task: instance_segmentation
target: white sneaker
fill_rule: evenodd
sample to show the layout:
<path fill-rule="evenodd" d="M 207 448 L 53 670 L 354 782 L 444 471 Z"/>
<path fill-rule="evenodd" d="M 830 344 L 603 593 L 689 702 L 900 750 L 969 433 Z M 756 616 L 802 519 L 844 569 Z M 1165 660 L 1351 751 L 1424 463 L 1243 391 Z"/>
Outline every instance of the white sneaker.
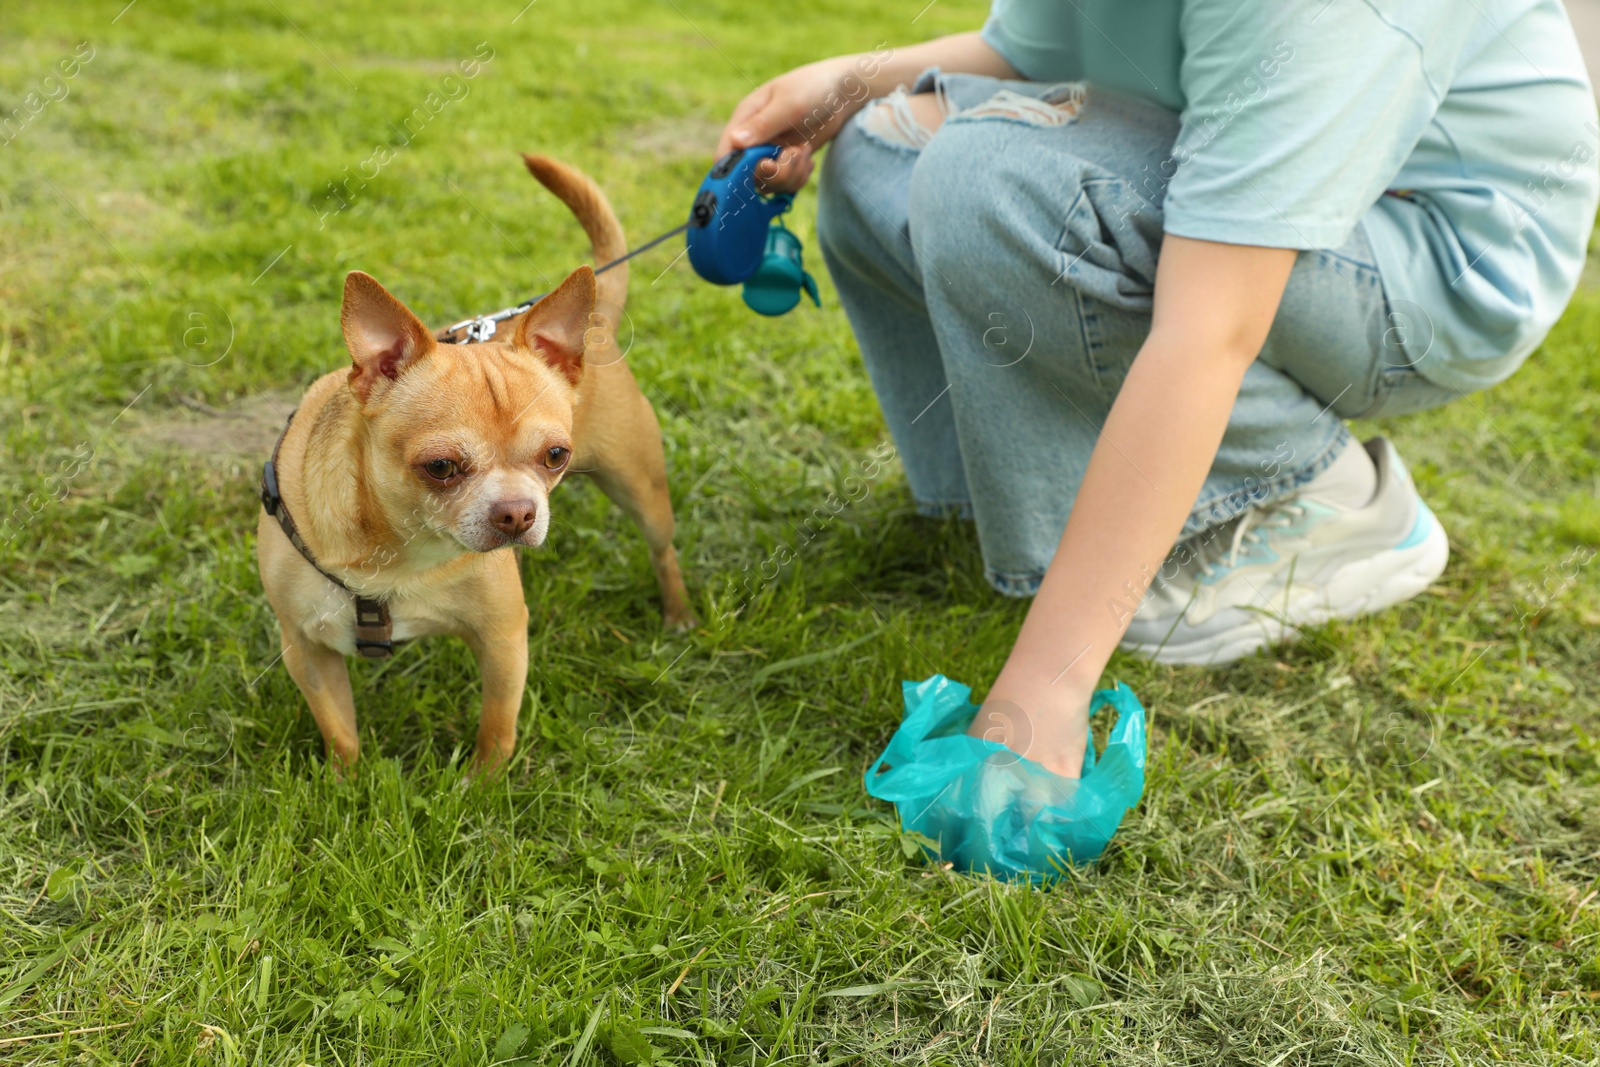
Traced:
<path fill-rule="evenodd" d="M 1169 557 L 1133 618 L 1120 647 L 1164 664 L 1228 664 L 1266 645 L 1298 638 L 1300 628 L 1381 610 L 1420 594 L 1444 571 L 1448 558 L 1448 538 L 1436 518 L 1421 500 L 1403 463 L 1387 440 L 1376 437 L 1363 445 L 1376 467 L 1377 491 L 1363 508 L 1342 507 L 1317 498 L 1318 479 L 1294 495 L 1248 511 L 1199 542 L 1192 540 Z"/>

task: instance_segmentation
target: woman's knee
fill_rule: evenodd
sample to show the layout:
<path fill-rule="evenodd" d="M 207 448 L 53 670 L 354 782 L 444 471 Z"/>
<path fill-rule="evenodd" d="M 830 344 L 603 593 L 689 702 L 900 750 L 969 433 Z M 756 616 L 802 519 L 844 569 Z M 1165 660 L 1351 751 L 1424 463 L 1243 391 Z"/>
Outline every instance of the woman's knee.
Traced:
<path fill-rule="evenodd" d="M 1063 223 L 1081 196 L 1091 165 L 1054 150 L 1045 168 L 1041 156 L 1030 151 L 1032 138 L 1014 122 L 962 117 L 946 123 L 922 150 L 907 193 L 911 241 L 925 269 L 935 269 L 952 281 L 965 277 L 980 288 L 997 281 L 996 269 L 1007 276 L 1007 284 L 1028 278 L 1052 281 L 1062 266 Z"/>
<path fill-rule="evenodd" d="M 845 239 L 867 227 L 916 225 L 910 216 L 923 216 L 941 232 L 970 223 L 993 225 L 1005 211 L 1008 193 L 1026 193 L 1019 186 L 1037 178 L 1028 163 L 1007 167 L 1007 158 L 1027 150 L 1027 128 L 1064 125 L 1075 117 L 1080 96 L 1065 91 L 1045 100 L 979 84 L 958 83 L 957 91 L 988 93 L 990 99 L 962 110 L 940 80 L 926 82 L 925 92 L 909 93 L 902 89 L 870 104 L 843 128 L 824 161 L 823 188 L 819 195 L 819 230 L 827 228 L 823 241 Z M 1075 169 L 1051 159 L 1051 186 L 1058 189 L 1064 173 Z"/>
<path fill-rule="evenodd" d="M 952 270 L 964 269 L 977 247 L 995 247 L 993 238 L 1016 224 L 1005 217 L 1016 205 L 1007 166 L 992 154 L 998 148 L 999 132 L 979 124 L 960 122 L 943 125 L 922 149 L 908 188 L 908 210 L 912 241 L 920 257 Z"/>

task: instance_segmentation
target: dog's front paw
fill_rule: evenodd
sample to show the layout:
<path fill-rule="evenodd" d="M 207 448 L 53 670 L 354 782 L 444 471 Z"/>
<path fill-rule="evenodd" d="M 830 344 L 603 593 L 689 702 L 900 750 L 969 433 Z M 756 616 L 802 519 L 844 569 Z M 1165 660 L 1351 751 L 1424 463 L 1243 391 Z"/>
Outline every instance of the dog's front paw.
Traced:
<path fill-rule="evenodd" d="M 693 611 L 686 605 L 674 609 L 670 608 L 664 611 L 664 626 L 669 632 L 682 633 L 700 628 L 700 623 Z"/>
<path fill-rule="evenodd" d="M 511 755 L 510 749 L 502 749 L 496 745 L 487 749 L 481 745 L 475 752 L 468 768 L 468 775 L 475 779 L 492 778 L 504 769 Z"/>

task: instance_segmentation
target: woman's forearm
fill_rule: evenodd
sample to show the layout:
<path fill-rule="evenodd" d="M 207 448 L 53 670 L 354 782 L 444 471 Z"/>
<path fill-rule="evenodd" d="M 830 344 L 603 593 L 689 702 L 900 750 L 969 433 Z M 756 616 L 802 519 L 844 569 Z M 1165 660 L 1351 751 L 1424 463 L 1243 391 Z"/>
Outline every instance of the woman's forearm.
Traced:
<path fill-rule="evenodd" d="M 1198 351 L 1184 339 L 1152 333 L 1136 358 L 1102 429 L 1061 541 L 1021 631 L 1013 657 L 1029 683 L 1052 685 L 1084 697 L 1093 689 L 1148 586 L 1179 535 L 1219 447 L 1248 362 L 1224 353 Z"/>
<path fill-rule="evenodd" d="M 1083 759 L 1089 699 L 1147 586 L 1169 552 L 1200 489 L 1221 440 L 1246 366 L 1244 361 L 1153 331 L 1131 366 L 1094 449 L 1062 537 L 1011 652 L 968 732 L 1006 745 L 1064 777 L 1078 777 Z"/>
<path fill-rule="evenodd" d="M 915 45 L 822 59 L 779 75 L 753 90 L 739 103 L 718 141 L 715 154 L 775 142 L 785 149 L 779 158 L 764 160 L 756 172 L 764 190 L 794 192 L 803 186 L 811 173 L 814 153 L 829 141 L 860 108 L 903 84 L 911 84 L 923 70 L 935 65 L 945 71 L 1015 78 L 1016 73 L 976 32 L 954 35 Z"/>
<path fill-rule="evenodd" d="M 1061 540 L 1012 651 L 972 729 L 1032 756 L 1057 773 L 1075 777 L 1082 759 L 1088 699 L 1150 583 L 1170 550 L 1197 498 L 1220 445 L 1243 378 L 1264 341 L 1295 258 L 1293 250 L 1221 245 L 1167 236 L 1158 267 L 1153 327 L 1124 381 L 1097 442 Z"/>
<path fill-rule="evenodd" d="M 868 91 L 867 99 L 885 96 L 899 85 L 910 85 L 926 68 L 937 67 L 946 73 L 962 73 L 1012 79 L 1019 76 L 1006 60 L 983 40 L 978 32 L 968 32 L 939 38 L 918 44 L 891 49 L 886 54 L 880 50 L 855 56 L 862 81 Z"/>

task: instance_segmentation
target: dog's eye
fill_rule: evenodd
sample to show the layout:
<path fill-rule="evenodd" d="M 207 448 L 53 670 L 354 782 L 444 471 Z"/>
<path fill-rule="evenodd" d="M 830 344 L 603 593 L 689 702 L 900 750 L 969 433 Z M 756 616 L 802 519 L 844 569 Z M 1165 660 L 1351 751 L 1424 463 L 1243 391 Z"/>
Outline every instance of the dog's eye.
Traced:
<path fill-rule="evenodd" d="M 545 466 L 552 471 L 560 470 L 566 466 L 570 456 L 570 450 L 560 446 L 548 448 L 543 461 Z"/>
<path fill-rule="evenodd" d="M 423 465 L 424 472 L 432 479 L 439 482 L 446 482 L 453 478 L 459 471 L 458 464 L 454 460 L 440 458 L 429 461 Z"/>

